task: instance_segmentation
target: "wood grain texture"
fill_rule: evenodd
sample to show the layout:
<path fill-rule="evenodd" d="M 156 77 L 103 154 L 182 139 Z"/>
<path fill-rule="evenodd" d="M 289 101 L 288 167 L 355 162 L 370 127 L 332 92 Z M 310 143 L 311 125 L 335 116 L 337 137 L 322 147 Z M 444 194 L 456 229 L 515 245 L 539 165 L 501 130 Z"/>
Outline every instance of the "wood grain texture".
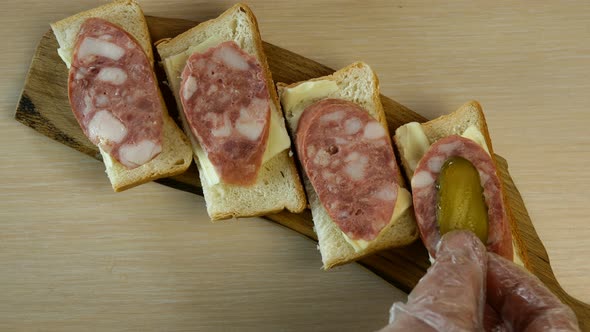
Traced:
<path fill-rule="evenodd" d="M 47 136 L 99 160 L 101 155 L 83 134 L 69 109 L 66 84 L 67 70 L 54 51 L 58 45 L 52 32 L 48 31 L 43 37 L 35 54 L 15 116 L 17 120 L 31 127 Z M 504 158 L 498 157 L 501 177 L 507 190 L 510 204 L 509 211 L 513 220 L 514 234 L 523 245 L 523 260 L 527 263 L 527 267 L 550 287 L 554 293 L 571 306 L 577 314 L 582 327 L 590 329 L 590 307 L 572 298 L 560 287 L 553 274 L 546 252 L 531 222 L 521 197 L 508 172 L 508 166 Z M 387 251 L 362 260 L 358 262 L 404 292 L 409 292 L 423 275 L 429 265 L 427 255 L 422 245 L 418 242 L 409 247 Z M 332 69 L 271 44 L 265 43 L 265 49 L 275 81 L 289 83 L 308 79 L 333 73 Z M 152 17 L 147 18 L 154 41 L 173 36 L 195 25 L 195 22 Z M 269 216 L 267 218 L 296 231 L 316 241 L 310 213 L 306 212 L 298 215 L 285 212 Z M 425 121 L 423 117 L 389 98 L 382 96 L 384 106 L 391 132 L 400 125 L 412 121 Z M 162 183 L 175 188 L 199 194 L 201 193 L 194 164 L 190 171 L 182 175 L 164 180 Z M 162 84 L 165 99 L 170 110 L 176 110 L 174 99 L 169 90 Z M 161 69 L 157 73 L 160 81 L 164 81 L 165 77 Z"/>
<path fill-rule="evenodd" d="M 107 2 L 106 0 L 54 1 L 5 0 L 0 15 L 3 56 L 0 60 L 0 175 L 0 292 L 4 295 L 0 307 L 0 330 L 221 330 L 241 325 L 246 330 L 372 330 L 385 322 L 388 307 L 395 299 L 392 288 L 352 264 L 330 273 L 319 273 L 319 254 L 295 233 L 271 223 L 238 223 L 220 230 L 205 221 L 200 198 L 153 184 L 114 196 L 100 163 L 16 123 L 12 116 L 37 43 L 51 22 Z M 590 2 L 531 2 L 462 0 L 434 4 L 430 1 L 378 0 L 337 2 L 250 0 L 265 40 L 337 69 L 359 59 L 371 64 L 379 74 L 382 92 L 430 119 L 453 110 L 466 100 L 478 99 L 484 106 L 496 150 L 506 158 L 535 227 L 547 249 L 557 279 L 568 292 L 589 303 L 590 245 L 590 174 L 584 171 L 590 157 L 588 129 L 590 97 L 590 21 Z M 146 14 L 202 21 L 214 17 L 233 4 L 229 1 L 139 0 Z M 112 271 L 134 270 L 125 285 L 108 272 L 109 256 L 122 258 Z M 187 250 L 188 243 L 216 243 L 213 251 Z M 213 240 L 231 233 L 231 246 Z M 157 291 L 171 284 L 172 279 L 178 290 Z M 194 260 L 176 258 L 172 253 L 194 256 Z M 225 282 L 223 287 L 211 287 L 213 281 Z M 117 210 L 120 215 L 105 214 L 105 209 Z M 246 306 L 244 299 L 254 294 L 254 300 Z M 233 278 L 233 273 L 241 273 L 241 279 Z"/>

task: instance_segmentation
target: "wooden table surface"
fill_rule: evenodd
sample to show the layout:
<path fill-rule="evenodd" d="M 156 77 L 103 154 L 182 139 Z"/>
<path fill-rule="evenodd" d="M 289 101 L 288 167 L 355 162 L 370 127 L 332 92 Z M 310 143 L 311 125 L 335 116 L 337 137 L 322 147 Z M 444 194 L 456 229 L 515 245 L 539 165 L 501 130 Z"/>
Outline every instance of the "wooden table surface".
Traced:
<path fill-rule="evenodd" d="M 354 263 L 327 273 L 320 270 L 320 255 L 312 242 L 294 232 L 258 218 L 212 225 L 207 219 L 203 198 L 151 183 L 117 195 L 112 192 L 102 164 L 45 137 L 13 120 L 13 113 L 36 43 L 49 27 L 48 23 L 104 3 L 100 1 L 55 1 L 6 0 L 0 12 L 0 38 L 3 42 L 0 84 L 0 272 L 0 330 L 214 330 L 234 328 L 280 330 L 374 330 L 386 323 L 390 305 L 405 295 Z M 530 3 L 506 1 L 456 1 L 444 3 L 405 1 L 343 1 L 338 4 L 313 1 L 251 1 L 265 40 L 337 69 L 360 59 L 372 65 L 379 75 L 382 93 L 430 118 L 449 112 L 471 98 L 483 103 L 496 151 L 508 160 L 510 171 L 521 192 L 535 226 L 548 251 L 555 274 L 565 290 L 582 301 L 590 302 L 590 265 L 586 262 L 590 252 L 590 172 L 590 135 L 586 134 L 590 119 L 590 2 L 561 3 L 548 1 Z M 219 14 L 233 3 L 225 1 L 143 1 L 145 14 L 202 21 Z"/>

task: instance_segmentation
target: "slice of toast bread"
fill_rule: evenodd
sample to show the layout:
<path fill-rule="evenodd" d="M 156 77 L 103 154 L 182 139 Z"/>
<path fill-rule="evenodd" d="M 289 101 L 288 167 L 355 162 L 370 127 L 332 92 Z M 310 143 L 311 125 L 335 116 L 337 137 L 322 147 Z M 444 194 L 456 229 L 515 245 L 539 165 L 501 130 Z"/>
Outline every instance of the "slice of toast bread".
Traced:
<path fill-rule="evenodd" d="M 157 179 L 176 175 L 182 173 L 190 166 L 192 154 L 189 141 L 168 114 L 164 101 L 158 88 L 159 97 L 161 101 L 163 110 L 162 152 L 152 160 L 134 169 L 128 169 L 113 158 L 99 146 L 99 149 L 106 167 L 106 171 L 113 188 L 117 192 Z M 150 37 L 145 18 L 141 9 L 135 1 L 129 0 L 122 0 L 113 2 L 72 16 L 51 24 L 52 29 L 60 46 L 58 53 L 69 69 L 76 39 L 81 26 L 86 19 L 96 17 L 104 19 L 121 27 L 136 39 L 142 47 L 152 65 L 154 61 Z"/>
<path fill-rule="evenodd" d="M 304 183 L 311 208 L 314 224 L 314 228 L 318 237 L 324 270 L 353 261 L 382 250 L 406 245 L 417 239 L 418 233 L 413 213 L 413 209 L 408 207 L 402 214 L 383 229 L 376 239 L 372 241 L 364 250 L 357 251 L 348 243 L 340 229 L 331 218 L 319 199 L 309 179 L 303 174 Z M 320 96 L 302 101 L 297 109 L 301 112 L 304 108 L 317 101 L 326 98 L 336 98 L 354 102 L 366 110 L 373 117 L 380 122 L 387 132 L 386 119 L 380 99 L 378 77 L 366 63 L 356 62 L 338 71 L 331 75 L 289 85 L 279 83 L 279 94 L 283 102 L 286 91 L 306 82 L 329 81 L 335 82 L 338 89 L 326 95 Z M 300 115 L 282 105 L 293 137 L 297 127 Z M 406 187 L 398 169 L 398 182 L 401 187 Z"/>
<path fill-rule="evenodd" d="M 195 150 L 194 158 L 198 168 L 208 212 L 211 220 L 219 220 L 231 218 L 261 216 L 278 212 L 285 209 L 297 213 L 303 211 L 306 206 L 305 194 L 290 149 L 281 152 L 263 164 L 260 169 L 255 185 L 245 187 L 220 183 L 210 185 L 204 175 L 203 167 Z M 280 108 L 276 91 L 263 49 L 256 19 L 251 10 L 245 4 L 236 4 L 218 17 L 203 23 L 183 33 L 172 39 L 157 42 L 157 51 L 163 60 L 187 51 L 191 47 L 202 43 L 211 37 L 215 37 L 222 41 L 235 41 L 245 52 L 256 57 L 263 69 L 271 100 L 271 112 L 276 112 L 284 128 L 283 116 Z M 185 133 L 189 136 L 194 150 L 198 148 L 198 142 L 192 133 L 189 125 L 181 111 L 181 116 Z M 178 82 L 179 78 L 174 75 L 172 70 L 164 64 L 169 82 L 174 81 Z M 182 107 L 178 90 L 174 84 L 170 84 L 176 99 L 178 107 Z"/>
<path fill-rule="evenodd" d="M 421 124 L 422 129 L 430 144 L 432 144 L 442 138 L 452 135 L 462 135 L 469 126 L 475 126 L 483 136 L 492 159 L 497 166 L 497 162 L 484 113 L 481 105 L 476 101 L 469 101 L 464 104 L 455 111 L 437 118 Z M 515 262 L 521 265 L 526 266 L 525 258 L 521 251 L 522 245 L 520 238 L 516 233 L 515 220 L 509 208 L 509 202 L 501 180 L 504 204 L 507 208 L 508 218 L 511 224 L 511 228 L 514 248 L 514 258 Z M 400 154 L 405 174 L 410 178 L 413 171 L 409 166 L 404 153 L 405 150 L 404 141 L 400 136 L 400 127 L 396 131 L 394 138 L 395 143 Z"/>

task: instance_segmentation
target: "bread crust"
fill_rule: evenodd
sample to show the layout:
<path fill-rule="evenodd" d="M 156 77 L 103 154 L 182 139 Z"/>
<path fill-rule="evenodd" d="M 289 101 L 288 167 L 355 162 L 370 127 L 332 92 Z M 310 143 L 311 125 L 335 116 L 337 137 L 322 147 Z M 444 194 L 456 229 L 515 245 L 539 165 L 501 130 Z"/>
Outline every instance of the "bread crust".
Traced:
<path fill-rule="evenodd" d="M 307 176 L 302 171 L 302 175 L 314 218 L 315 230 L 320 241 L 319 249 L 322 254 L 323 268 L 327 270 L 362 258 L 383 250 L 407 245 L 415 241 L 419 237 L 412 208 L 408 208 L 400 217 L 393 222 L 389 223 L 369 245 L 366 249 L 356 252 L 345 239 L 339 228 L 327 214 Z M 352 72 L 361 71 L 369 76 L 357 79 L 372 82 L 374 88 L 371 89 L 369 99 L 374 108 L 369 113 L 378 120 L 386 131 L 388 138 L 391 143 L 391 137 L 388 132 L 388 127 L 383 107 L 381 103 L 378 78 L 374 71 L 364 62 L 355 62 L 329 75 L 291 84 L 277 83 L 280 96 L 287 89 L 293 88 L 303 83 L 328 80 L 338 83 L 350 79 L 346 77 Z M 405 183 L 398 167 L 396 175 L 400 187 L 407 188 Z M 295 133 L 291 129 L 292 141 Z M 338 94 L 332 98 L 339 98 Z"/>
<path fill-rule="evenodd" d="M 493 147 L 488 127 L 483 109 L 479 102 L 473 100 L 465 103 L 459 107 L 456 111 L 420 124 L 431 144 L 444 137 L 456 134 L 460 136 L 469 125 L 476 125 L 484 137 L 492 159 L 498 171 L 498 162 Z M 522 241 L 516 232 L 516 221 L 509 207 L 510 203 L 507 198 L 505 187 L 502 181 L 500 181 L 500 186 L 502 193 L 503 201 L 507 211 L 507 216 L 510 224 L 513 241 L 516 253 L 526 266 L 528 266 L 528 262 L 525 255 L 522 254 Z M 396 135 L 393 137 L 399 152 L 403 151 L 401 141 Z M 406 175 L 410 174 L 406 164 L 402 163 Z"/>
<path fill-rule="evenodd" d="M 50 25 L 56 36 L 61 48 L 66 44 L 74 44 L 76 35 L 79 30 L 82 23 L 87 19 L 93 17 L 99 17 L 118 25 L 124 27 L 122 20 L 128 17 L 114 17 L 120 13 L 129 11 L 134 15 L 133 22 L 126 23 L 136 25 L 138 31 L 128 31 L 140 44 L 144 50 L 151 64 L 153 65 L 154 60 L 150 37 L 146 19 L 140 6 L 133 0 L 115 0 L 113 2 L 81 12 L 51 24 Z"/>
<path fill-rule="evenodd" d="M 157 86 L 158 96 L 162 105 L 163 127 L 162 152 L 149 162 L 134 169 L 128 169 L 111 157 L 99 147 L 100 152 L 105 162 L 106 171 L 114 191 L 119 192 L 161 178 L 168 177 L 180 174 L 187 170 L 191 162 L 191 150 L 188 140 L 169 115 L 160 91 Z M 134 0 L 120 0 L 79 13 L 51 24 L 52 29 L 61 47 L 66 45 L 72 46 L 75 42 L 80 27 L 85 20 L 91 17 L 98 17 L 120 26 L 133 36 L 140 43 L 153 68 L 154 58 L 147 23 L 139 5 Z M 158 82 L 152 67 L 152 73 L 154 77 L 154 82 Z M 73 53 L 73 47 L 66 49 Z M 129 16 L 133 16 L 132 20 Z"/>
<path fill-rule="evenodd" d="M 279 212 L 286 209 L 295 213 L 302 212 L 306 207 L 307 202 L 301 181 L 290 150 L 285 150 L 262 165 L 261 172 L 265 172 L 264 167 L 269 164 L 276 165 L 277 170 L 270 171 L 260 174 L 256 184 L 251 188 L 252 192 L 261 192 L 260 197 L 246 197 L 246 195 L 239 195 L 238 200 L 242 201 L 232 203 L 226 202 L 216 194 L 217 190 L 225 191 L 225 197 L 229 191 L 240 191 L 239 187 L 222 184 L 214 186 L 209 186 L 201 171 L 197 155 L 193 156 L 199 169 L 209 216 L 214 221 L 235 218 L 262 216 Z M 184 52 L 196 43 L 201 42 L 207 37 L 216 35 L 220 25 L 230 24 L 232 19 L 240 17 L 245 19 L 253 45 L 247 45 L 254 54 L 260 63 L 271 100 L 280 119 L 284 119 L 280 106 L 278 97 L 265 54 L 256 18 L 248 6 L 239 2 L 214 19 L 204 22 L 172 39 L 167 39 L 156 42 L 158 53 L 162 59 Z M 264 189 L 264 182 L 272 182 L 271 175 L 266 175 L 271 173 L 272 177 L 285 176 L 290 183 L 289 194 L 280 193 L 290 197 L 284 199 L 272 198 L 273 194 Z M 180 112 L 184 130 L 190 138 L 193 145 L 198 144 L 191 131 L 182 111 Z M 178 98 L 178 91 L 173 91 L 176 98 L 179 110 L 182 107 Z M 277 201 L 273 204 L 269 204 L 272 199 Z M 265 200 L 266 204 L 260 204 L 261 200 Z M 243 190 L 249 190 L 245 186 Z"/>

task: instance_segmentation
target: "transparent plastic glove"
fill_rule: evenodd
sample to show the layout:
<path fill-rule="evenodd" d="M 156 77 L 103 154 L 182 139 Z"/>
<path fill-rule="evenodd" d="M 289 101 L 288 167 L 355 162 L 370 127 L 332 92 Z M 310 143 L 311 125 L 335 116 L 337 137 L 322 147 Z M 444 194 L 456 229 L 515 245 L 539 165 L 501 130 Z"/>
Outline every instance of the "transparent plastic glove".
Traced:
<path fill-rule="evenodd" d="M 537 277 L 509 261 L 493 253 L 488 253 L 487 286 L 487 302 L 494 312 L 498 314 L 497 324 L 490 324 L 490 320 L 486 320 L 486 330 L 491 331 L 522 331 L 526 332 L 541 331 L 580 331 L 576 317 L 572 310 L 553 295 Z M 490 316 L 492 313 L 485 312 Z"/>
<path fill-rule="evenodd" d="M 458 231 L 445 234 L 442 238 L 437 253 L 437 259 L 408 297 L 407 304 L 395 303 L 391 310 L 390 324 L 381 331 L 468 331 L 509 332 L 558 331 L 563 332 L 580 331 L 576 317 L 571 309 L 562 303 L 544 286 L 538 278 L 511 262 L 493 253 L 486 253 L 482 243 L 471 233 L 464 231 Z"/>
<path fill-rule="evenodd" d="M 391 310 L 390 324 L 381 331 L 410 331 L 414 332 L 425 331 L 483 331 L 483 314 L 485 302 L 486 248 L 473 233 L 465 231 L 456 231 L 445 234 L 439 243 L 436 260 L 408 297 L 407 304 L 395 303 Z"/>

